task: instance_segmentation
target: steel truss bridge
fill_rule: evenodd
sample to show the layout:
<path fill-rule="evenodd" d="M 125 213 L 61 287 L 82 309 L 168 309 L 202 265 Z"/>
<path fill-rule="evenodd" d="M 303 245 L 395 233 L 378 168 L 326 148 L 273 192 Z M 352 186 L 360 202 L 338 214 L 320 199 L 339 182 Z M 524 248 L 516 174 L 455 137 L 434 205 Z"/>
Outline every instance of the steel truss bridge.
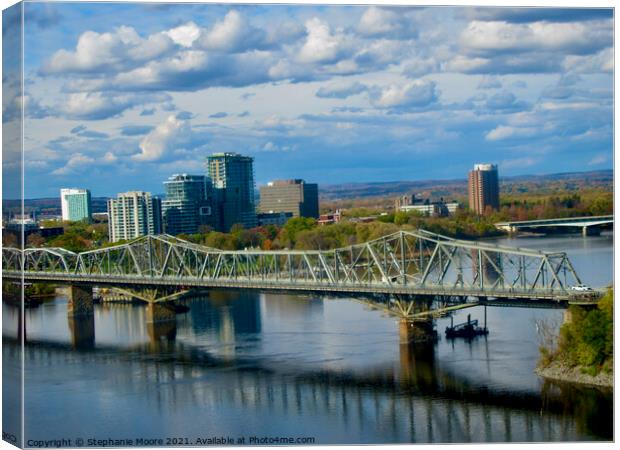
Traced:
<path fill-rule="evenodd" d="M 78 253 L 59 248 L 2 248 L 3 278 L 22 279 L 27 282 L 59 282 L 150 289 L 230 288 L 299 291 L 326 293 L 384 294 L 398 296 L 471 297 L 505 299 L 569 301 L 579 298 L 580 294 L 570 290 L 570 286 L 582 283 L 565 252 L 548 252 L 454 239 L 423 230 L 402 231 L 360 244 L 331 250 L 302 251 L 294 250 L 267 251 L 259 250 L 228 251 L 197 245 L 169 235 L 145 236 L 124 244 Z"/>

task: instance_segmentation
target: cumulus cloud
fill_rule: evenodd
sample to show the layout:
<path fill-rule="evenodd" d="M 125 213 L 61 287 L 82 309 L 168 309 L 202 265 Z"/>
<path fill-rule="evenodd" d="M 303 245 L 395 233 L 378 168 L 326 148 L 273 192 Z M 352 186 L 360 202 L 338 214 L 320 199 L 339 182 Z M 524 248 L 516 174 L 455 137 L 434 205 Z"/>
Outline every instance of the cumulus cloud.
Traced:
<path fill-rule="evenodd" d="M 135 94 L 131 93 L 119 94 L 96 92 L 81 92 L 79 93 L 72 93 L 67 96 L 64 103 L 56 107 L 53 115 L 63 115 L 71 119 L 92 120 L 100 120 L 120 115 L 126 109 L 147 103 L 159 102 L 167 100 L 171 97 L 165 94 Z"/>
<path fill-rule="evenodd" d="M 346 38 L 342 30 L 336 30 L 333 34 L 328 23 L 315 17 L 305 22 L 307 33 L 306 39 L 298 54 L 297 59 L 303 63 L 332 63 L 341 58 L 346 48 Z"/>
<path fill-rule="evenodd" d="M 85 155 L 81 153 L 74 153 L 70 158 L 64 166 L 52 171 L 52 175 L 65 175 L 73 172 L 81 167 L 95 163 L 95 159 L 89 156 Z"/>
<path fill-rule="evenodd" d="M 228 116 L 228 113 L 224 112 L 219 112 L 209 115 L 209 118 L 224 118 Z"/>
<path fill-rule="evenodd" d="M 174 43 L 166 33 L 156 33 L 144 39 L 131 27 L 121 26 L 112 32 L 100 33 L 92 31 L 86 31 L 79 37 L 75 51 L 59 50 L 47 61 L 42 70 L 43 74 L 92 73 L 110 72 L 125 70 L 142 62 L 160 57 L 173 49 Z"/>
<path fill-rule="evenodd" d="M 403 85 L 392 84 L 386 87 L 375 87 L 371 90 L 370 99 L 372 104 L 377 107 L 384 108 L 400 108 L 423 107 L 428 105 L 437 101 L 438 97 L 435 82 L 427 80 L 415 80 Z"/>
<path fill-rule="evenodd" d="M 359 33 L 366 36 L 396 38 L 414 38 L 418 35 L 416 25 L 413 21 L 411 15 L 407 9 L 399 8 L 390 9 L 371 6 L 364 13 L 360 19 L 357 29 Z"/>
<path fill-rule="evenodd" d="M 204 48 L 211 50 L 234 52 L 241 52 L 250 49 L 260 48 L 264 45 L 265 37 L 265 32 L 250 25 L 244 17 L 237 10 L 230 10 L 222 20 L 215 23 L 211 30 L 207 31 L 201 39 L 201 43 Z"/>
<path fill-rule="evenodd" d="M 139 145 L 141 152 L 137 154 L 132 155 L 132 159 L 139 161 L 157 161 L 162 159 L 180 142 L 185 141 L 190 133 L 190 127 L 188 122 L 180 120 L 172 114 L 166 120 L 155 128 L 146 136 L 141 141 Z"/>
<path fill-rule="evenodd" d="M 591 73 L 613 73 L 614 65 L 614 56 L 612 47 L 608 47 L 592 55 L 570 55 L 566 57 L 563 63 L 563 68 L 566 70 L 584 74 Z"/>
<path fill-rule="evenodd" d="M 201 29 L 193 22 L 189 22 L 185 24 L 163 32 L 168 36 L 177 44 L 183 47 L 191 47 L 194 42 L 200 37 L 201 33 Z"/>
<path fill-rule="evenodd" d="M 415 57 L 410 59 L 404 64 L 403 69 L 403 74 L 410 78 L 418 78 L 425 75 L 432 73 L 439 72 L 441 69 L 441 65 L 439 60 L 433 57 L 427 58 L 423 58 Z"/>
<path fill-rule="evenodd" d="M 584 22 L 564 23 L 537 22 L 521 24 L 515 24 L 502 21 L 471 21 L 461 34 L 460 39 L 461 44 L 467 49 L 483 53 L 502 51 L 507 52 L 551 50 L 549 51 L 561 51 L 571 54 L 585 54 L 594 52 L 608 45 L 612 36 L 613 31 L 611 25 L 606 23 L 601 23 L 596 26 Z"/>
<path fill-rule="evenodd" d="M 516 97 L 513 93 L 506 91 L 501 91 L 488 98 L 486 102 L 486 108 L 493 110 L 522 110 L 526 108 L 527 104 L 521 101 L 518 101 Z"/>

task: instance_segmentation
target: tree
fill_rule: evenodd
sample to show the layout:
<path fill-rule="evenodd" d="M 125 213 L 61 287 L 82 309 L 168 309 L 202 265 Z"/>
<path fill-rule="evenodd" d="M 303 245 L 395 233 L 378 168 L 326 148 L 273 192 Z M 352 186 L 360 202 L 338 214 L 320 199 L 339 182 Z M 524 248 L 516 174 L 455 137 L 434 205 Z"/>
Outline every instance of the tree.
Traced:
<path fill-rule="evenodd" d="M 40 233 L 33 233 L 29 235 L 28 236 L 26 242 L 26 247 L 30 247 L 31 248 L 36 247 L 40 247 L 44 245 L 46 241 L 41 235 Z"/>
<path fill-rule="evenodd" d="M 13 232 L 7 230 L 3 230 L 2 237 L 2 241 L 3 247 L 18 247 L 18 240 L 17 235 Z"/>

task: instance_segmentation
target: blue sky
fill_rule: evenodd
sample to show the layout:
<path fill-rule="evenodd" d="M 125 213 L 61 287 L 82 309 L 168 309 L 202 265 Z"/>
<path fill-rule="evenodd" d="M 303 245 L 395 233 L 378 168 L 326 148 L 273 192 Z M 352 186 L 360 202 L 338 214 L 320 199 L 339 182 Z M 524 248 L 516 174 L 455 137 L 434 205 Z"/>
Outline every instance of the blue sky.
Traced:
<path fill-rule="evenodd" d="M 61 187 L 86 187 L 97 197 L 132 189 L 163 192 L 163 181 L 174 172 L 203 173 L 205 156 L 218 151 L 234 151 L 255 157 L 255 177 L 258 185 L 277 178 L 302 178 L 317 183 L 462 178 L 475 162 L 499 163 L 501 176 L 612 168 L 613 72 L 613 19 L 611 9 L 498 8 L 253 5 L 74 3 L 25 3 L 26 197 L 56 196 Z M 18 101 L 4 100 L 5 122 Z"/>

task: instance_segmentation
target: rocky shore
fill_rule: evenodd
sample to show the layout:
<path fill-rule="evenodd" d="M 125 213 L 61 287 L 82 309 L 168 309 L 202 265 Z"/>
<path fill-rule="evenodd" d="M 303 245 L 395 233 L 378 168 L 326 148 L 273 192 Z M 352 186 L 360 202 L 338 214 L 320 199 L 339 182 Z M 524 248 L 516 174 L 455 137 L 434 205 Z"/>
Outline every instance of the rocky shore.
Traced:
<path fill-rule="evenodd" d="M 538 375 L 546 379 L 578 384 L 594 386 L 606 388 L 613 388 L 613 374 L 600 373 L 596 376 L 592 376 L 588 374 L 582 373 L 580 367 L 568 367 L 560 363 L 554 362 L 543 368 L 538 367 L 535 371 Z"/>

